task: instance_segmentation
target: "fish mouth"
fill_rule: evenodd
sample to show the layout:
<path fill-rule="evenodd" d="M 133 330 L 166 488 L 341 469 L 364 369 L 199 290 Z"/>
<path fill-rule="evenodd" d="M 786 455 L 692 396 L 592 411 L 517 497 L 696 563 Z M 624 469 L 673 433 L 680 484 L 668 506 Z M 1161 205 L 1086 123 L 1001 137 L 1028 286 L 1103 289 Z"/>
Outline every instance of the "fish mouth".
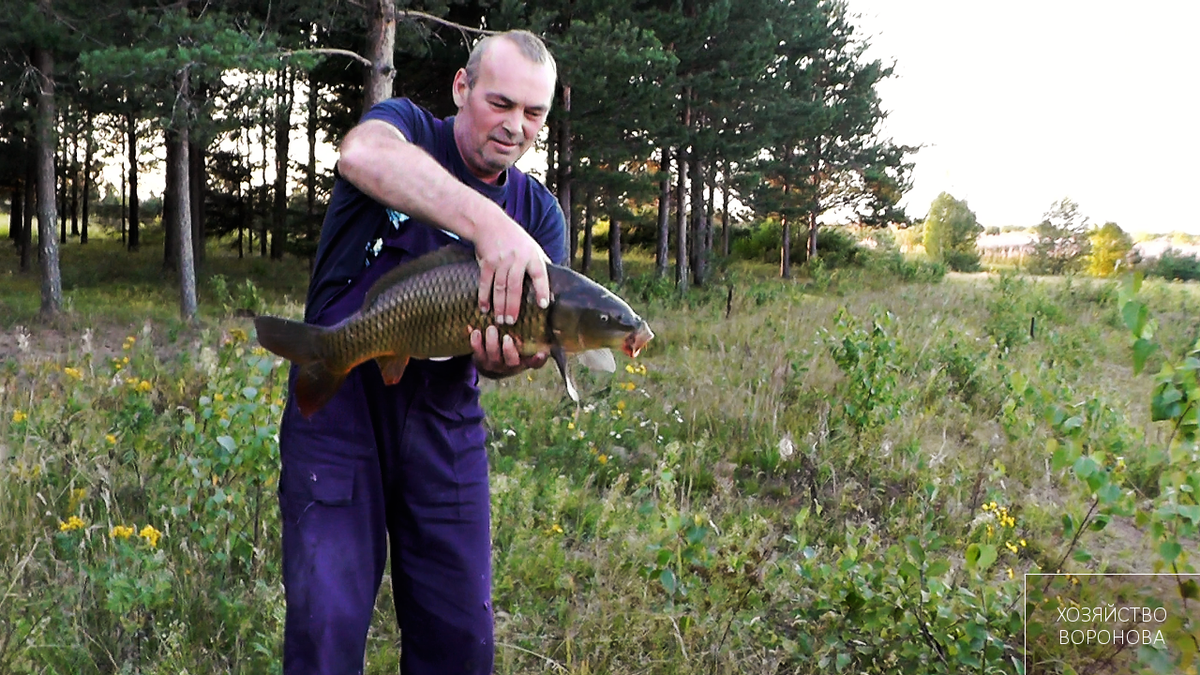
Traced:
<path fill-rule="evenodd" d="M 635 330 L 628 334 L 625 339 L 622 348 L 625 354 L 632 358 L 637 356 L 649 341 L 655 336 L 646 321 L 642 321 Z"/>

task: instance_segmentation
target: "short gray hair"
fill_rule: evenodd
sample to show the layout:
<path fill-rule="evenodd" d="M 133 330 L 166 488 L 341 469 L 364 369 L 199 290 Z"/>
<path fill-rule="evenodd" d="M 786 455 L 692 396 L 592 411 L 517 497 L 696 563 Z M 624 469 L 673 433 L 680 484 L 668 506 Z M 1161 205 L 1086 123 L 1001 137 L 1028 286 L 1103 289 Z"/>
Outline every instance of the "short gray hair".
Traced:
<path fill-rule="evenodd" d="M 476 43 L 471 52 L 465 68 L 468 86 L 473 87 L 477 80 L 481 61 L 484 54 L 490 46 L 492 42 L 498 39 L 504 39 L 516 46 L 524 57 L 535 64 L 548 64 L 553 72 L 557 75 L 556 61 L 540 37 L 526 30 L 511 30 L 506 32 L 487 36 Z"/>

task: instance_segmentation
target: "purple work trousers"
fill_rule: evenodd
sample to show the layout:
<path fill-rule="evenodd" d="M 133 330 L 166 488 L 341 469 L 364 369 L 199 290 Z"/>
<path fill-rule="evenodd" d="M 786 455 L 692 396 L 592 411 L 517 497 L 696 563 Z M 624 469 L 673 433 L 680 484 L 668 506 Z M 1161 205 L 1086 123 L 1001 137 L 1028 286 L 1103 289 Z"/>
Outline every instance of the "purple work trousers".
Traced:
<path fill-rule="evenodd" d="M 290 397 L 279 432 L 282 464 L 279 492 L 282 517 L 283 571 L 286 594 L 284 669 L 285 675 L 335 675 L 363 672 L 367 632 L 390 549 L 396 615 L 401 631 L 401 671 L 406 675 L 488 674 L 494 665 L 488 474 L 482 411 L 470 356 L 443 362 L 411 361 L 400 384 L 385 386 L 374 361 L 355 368 L 332 401 L 306 421 Z"/>

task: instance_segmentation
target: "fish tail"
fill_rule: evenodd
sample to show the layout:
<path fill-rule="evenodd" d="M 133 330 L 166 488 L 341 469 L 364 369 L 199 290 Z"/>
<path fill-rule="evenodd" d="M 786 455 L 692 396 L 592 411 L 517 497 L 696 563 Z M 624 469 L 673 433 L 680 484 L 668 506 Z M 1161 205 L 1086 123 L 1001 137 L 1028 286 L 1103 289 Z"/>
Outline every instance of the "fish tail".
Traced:
<path fill-rule="evenodd" d="M 327 360 L 322 357 L 320 347 L 326 328 L 270 316 L 260 316 L 254 320 L 259 343 L 268 350 L 293 362 L 298 368 L 295 383 L 295 393 L 299 409 L 306 418 L 310 417 L 332 399 L 347 376 L 349 371 L 339 372 L 331 368 Z"/>

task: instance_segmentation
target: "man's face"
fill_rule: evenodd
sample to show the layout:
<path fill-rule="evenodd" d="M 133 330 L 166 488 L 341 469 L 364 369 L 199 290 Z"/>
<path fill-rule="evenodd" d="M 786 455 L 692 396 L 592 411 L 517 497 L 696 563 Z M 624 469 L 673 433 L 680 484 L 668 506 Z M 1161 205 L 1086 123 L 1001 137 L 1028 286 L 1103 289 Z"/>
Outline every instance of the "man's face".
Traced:
<path fill-rule="evenodd" d="M 506 39 L 497 39 L 491 44 L 481 58 L 478 77 L 473 87 L 468 87 L 466 70 L 460 69 L 455 77 L 453 88 L 454 100 L 459 109 L 454 126 L 455 137 L 460 153 L 471 172 L 485 182 L 495 182 L 501 172 L 514 164 L 533 143 L 546 120 L 554 94 L 555 76 L 550 64 L 536 64 L 524 57 L 516 46 Z"/>

